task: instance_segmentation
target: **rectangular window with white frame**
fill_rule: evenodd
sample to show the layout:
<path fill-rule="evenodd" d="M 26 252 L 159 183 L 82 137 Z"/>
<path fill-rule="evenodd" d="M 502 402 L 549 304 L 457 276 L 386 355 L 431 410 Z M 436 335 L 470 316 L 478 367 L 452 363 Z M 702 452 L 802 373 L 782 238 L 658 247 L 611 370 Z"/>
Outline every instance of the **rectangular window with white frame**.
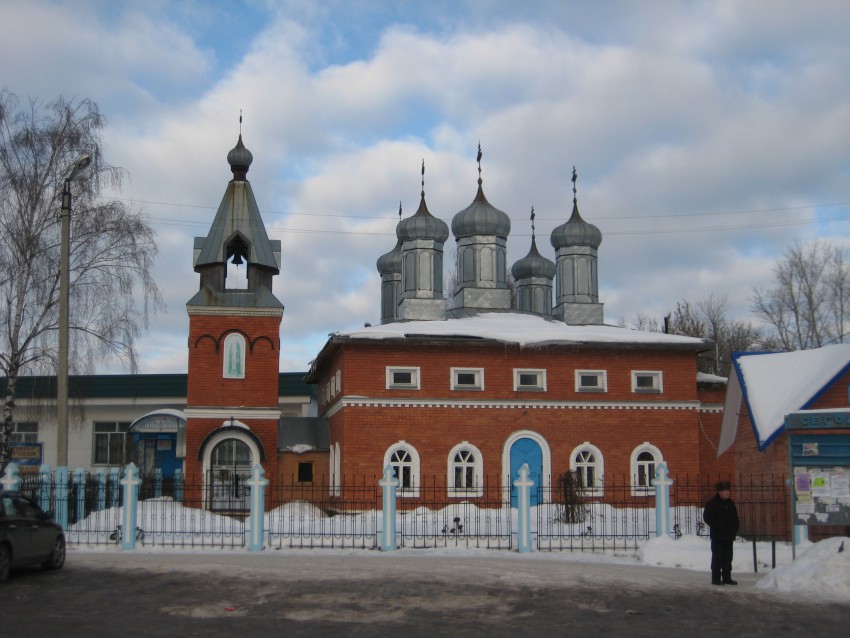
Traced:
<path fill-rule="evenodd" d="M 547 391 L 546 369 L 514 369 L 514 391 Z"/>
<path fill-rule="evenodd" d="M 125 466 L 131 459 L 132 453 L 132 436 L 128 433 L 130 422 L 94 422 L 93 443 L 94 447 L 93 462 L 96 465 Z"/>
<path fill-rule="evenodd" d="M 663 390 L 663 381 L 662 372 L 658 371 L 631 371 L 632 387 L 632 391 L 636 393 L 661 393 Z"/>
<path fill-rule="evenodd" d="M 451 369 L 451 390 L 484 390 L 484 370 L 481 368 L 452 368 Z"/>
<path fill-rule="evenodd" d="M 420 367 L 386 366 L 386 389 L 403 389 L 420 390 Z"/>
<path fill-rule="evenodd" d="M 607 392 L 607 372 L 604 370 L 575 370 L 575 386 L 576 392 Z"/>
<path fill-rule="evenodd" d="M 38 443 L 38 422 L 12 422 L 11 438 L 10 443 L 27 444 Z"/>

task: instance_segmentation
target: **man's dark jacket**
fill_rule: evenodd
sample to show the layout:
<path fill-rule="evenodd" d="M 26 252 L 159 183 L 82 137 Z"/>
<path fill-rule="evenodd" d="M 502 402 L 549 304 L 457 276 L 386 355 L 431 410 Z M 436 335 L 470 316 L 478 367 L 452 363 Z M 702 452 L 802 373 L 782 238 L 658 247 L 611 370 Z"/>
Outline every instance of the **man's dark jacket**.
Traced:
<path fill-rule="evenodd" d="M 739 529 L 739 520 L 737 510 L 735 505 L 731 498 L 725 500 L 721 498 L 719 494 L 717 494 L 706 503 L 703 514 L 703 520 L 710 528 L 710 537 L 715 540 L 722 541 L 733 541 L 735 538 Z"/>

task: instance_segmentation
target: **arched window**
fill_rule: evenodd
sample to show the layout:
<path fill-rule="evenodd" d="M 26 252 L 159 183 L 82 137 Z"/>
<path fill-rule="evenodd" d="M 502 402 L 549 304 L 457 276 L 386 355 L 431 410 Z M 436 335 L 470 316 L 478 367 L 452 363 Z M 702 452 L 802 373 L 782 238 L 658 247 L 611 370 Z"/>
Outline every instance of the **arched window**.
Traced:
<path fill-rule="evenodd" d="M 225 338 L 223 352 L 223 374 L 224 378 L 244 379 L 245 375 L 245 339 L 241 334 L 232 333 Z"/>
<path fill-rule="evenodd" d="M 401 496 L 411 497 L 419 495 L 419 467 L 419 455 L 415 449 L 404 441 L 400 441 L 387 450 L 384 460 L 384 467 L 390 465 L 393 469 L 394 477 L 399 480 L 398 493 Z"/>
<path fill-rule="evenodd" d="M 648 495 L 652 493 L 654 489 L 652 482 L 655 476 L 656 469 L 663 461 L 663 457 L 659 449 L 647 442 L 645 442 L 633 451 L 631 458 L 632 492 L 633 495 Z"/>
<path fill-rule="evenodd" d="M 478 448 L 465 441 L 453 447 L 448 456 L 447 473 L 448 496 L 478 497 L 483 495 L 483 461 L 482 456 Z"/>
<path fill-rule="evenodd" d="M 604 463 L 601 451 L 595 446 L 585 442 L 573 449 L 570 458 L 570 470 L 576 473 L 585 492 L 594 495 L 602 495 L 604 487 Z"/>

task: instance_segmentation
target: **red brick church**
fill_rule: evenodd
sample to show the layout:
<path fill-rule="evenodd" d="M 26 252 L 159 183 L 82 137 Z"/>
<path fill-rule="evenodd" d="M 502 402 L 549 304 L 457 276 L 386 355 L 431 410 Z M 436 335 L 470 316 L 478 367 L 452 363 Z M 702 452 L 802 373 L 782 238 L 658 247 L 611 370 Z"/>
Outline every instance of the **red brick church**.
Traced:
<path fill-rule="evenodd" d="M 419 210 L 398 223 L 396 247 L 379 259 L 381 324 L 333 333 L 307 372 L 307 381 L 317 387 L 318 417 L 296 422 L 281 420 L 278 404 L 278 372 L 283 304 L 272 294 L 272 280 L 280 271 L 280 241 L 269 240 L 246 175 L 253 158 L 240 139 L 228 156 L 233 176 L 207 236 L 194 241 L 194 269 L 200 276 L 200 291 L 186 304 L 190 316 L 186 468 L 187 476 L 235 465 L 246 469 L 259 462 L 270 476 L 288 475 L 297 464 L 300 481 L 327 484 L 332 495 L 350 481 L 371 480 L 390 464 L 401 482 L 401 495 L 415 498 L 421 485 L 443 486 L 448 496 L 469 499 L 481 495 L 486 481 L 507 484 L 522 463 L 528 463 L 535 479 L 547 484 L 566 470 L 576 470 L 588 488 L 603 494 L 606 480 L 627 477 L 637 495 L 647 488 L 656 467 L 665 462 L 672 473 L 730 472 L 716 456 L 726 379 L 697 374 L 697 355 L 714 346 L 701 339 L 606 326 L 598 293 L 600 230 L 579 215 L 574 179 L 572 214 L 550 234 L 555 262 L 540 254 L 533 234 L 528 254 L 510 267 L 516 290 L 511 289 L 506 256 L 511 219 L 485 198 L 481 173 L 472 203 L 452 217 L 451 230 L 457 245 L 457 287 L 449 301 L 444 293 L 443 245 L 450 237 L 449 225 L 429 212 L 423 188 Z M 228 278 L 234 266 L 247 264 L 247 281 L 237 288 Z M 300 459 L 307 459 L 315 469 L 302 475 Z"/>

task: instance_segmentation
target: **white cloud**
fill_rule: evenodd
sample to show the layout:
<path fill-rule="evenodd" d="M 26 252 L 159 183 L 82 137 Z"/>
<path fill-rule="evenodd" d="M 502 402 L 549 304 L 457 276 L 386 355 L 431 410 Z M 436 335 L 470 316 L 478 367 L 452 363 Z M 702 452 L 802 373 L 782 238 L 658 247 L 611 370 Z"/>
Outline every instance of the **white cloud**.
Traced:
<path fill-rule="evenodd" d="M 185 368 L 186 303 L 199 284 L 191 265 L 192 237 L 205 235 L 230 176 L 225 159 L 238 134 L 238 113 L 244 111 L 243 139 L 256 158 L 249 175 L 271 236 L 283 242 L 283 266 L 275 290 L 285 305 L 282 365 L 303 369 L 331 331 L 379 320 L 379 280 L 374 261 L 393 247 L 398 200 L 410 216 L 419 204 L 419 163 L 425 158 L 427 203 L 432 213 L 447 220 L 473 200 L 477 176 L 475 148 L 482 141 L 484 189 L 492 204 L 512 215 L 509 262 L 526 255 L 529 244 L 529 208 L 536 206 L 538 247 L 552 259 L 548 233 L 570 215 L 572 165 L 578 165 L 578 204 L 583 216 L 603 231 L 600 259 L 601 291 L 609 322 L 641 312 L 662 316 L 684 295 L 692 299 L 727 293 L 737 318 L 747 317 L 752 286 L 769 284 L 771 266 L 791 240 L 827 234 L 845 242 L 850 198 L 850 47 L 846 39 L 850 14 L 844 3 L 786 4 L 743 2 L 664 4 L 603 2 L 583 9 L 542 3 L 520 8 L 512 3 L 437 3 L 436 11 L 370 7 L 361 15 L 343 3 L 248 4 L 225 12 L 240 40 L 224 43 L 216 18 L 221 10 L 194 3 L 175 15 L 162 2 L 124 10 L 99 3 L 37 2 L 0 7 L 0 55 L 21 61 L 7 70 L 8 88 L 21 95 L 51 97 L 60 92 L 93 97 L 111 121 L 106 140 L 109 157 L 133 175 L 126 195 L 142 202 L 158 228 L 161 253 L 155 270 L 170 307 L 143 342 L 143 372 Z M 49 21 L 68 25 L 49 42 L 39 42 L 41 25 Z"/>

